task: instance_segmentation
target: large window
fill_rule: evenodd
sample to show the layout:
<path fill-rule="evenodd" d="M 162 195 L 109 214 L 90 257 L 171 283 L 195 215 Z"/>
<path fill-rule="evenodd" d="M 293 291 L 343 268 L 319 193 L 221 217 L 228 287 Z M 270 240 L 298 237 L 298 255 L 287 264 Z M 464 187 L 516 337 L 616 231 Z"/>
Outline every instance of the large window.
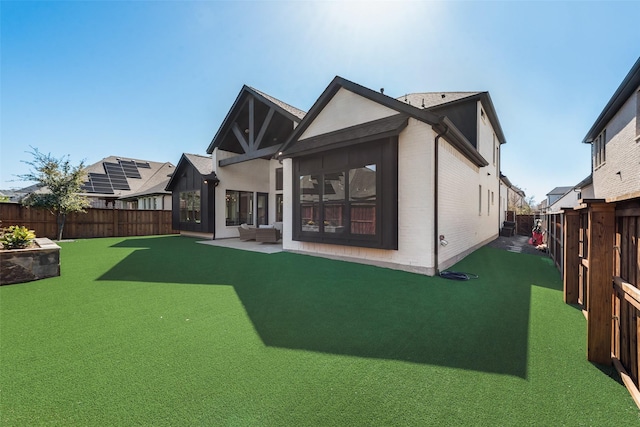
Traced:
<path fill-rule="evenodd" d="M 230 226 L 239 225 L 245 223 L 251 225 L 254 223 L 253 218 L 253 201 L 254 193 L 252 192 L 226 190 L 226 225 Z"/>
<path fill-rule="evenodd" d="M 195 190 L 197 191 L 180 192 L 180 222 L 184 222 L 201 223 L 201 203 L 200 190 Z"/>
<path fill-rule="evenodd" d="M 370 247 L 397 248 L 397 145 L 393 139 L 348 148 L 306 158 L 297 162 L 297 172 L 294 186 L 297 196 L 296 210 L 294 214 L 294 239 L 298 240 Z"/>

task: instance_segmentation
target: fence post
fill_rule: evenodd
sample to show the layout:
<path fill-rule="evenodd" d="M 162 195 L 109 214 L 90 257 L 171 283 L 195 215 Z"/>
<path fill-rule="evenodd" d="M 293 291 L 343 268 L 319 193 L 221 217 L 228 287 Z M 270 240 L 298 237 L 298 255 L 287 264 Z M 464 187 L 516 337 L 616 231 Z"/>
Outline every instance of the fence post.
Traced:
<path fill-rule="evenodd" d="M 579 293 L 579 270 L 581 261 L 579 255 L 579 230 L 580 226 L 579 217 L 579 212 L 571 209 L 564 210 L 564 235 L 563 274 L 564 302 L 567 304 L 577 304 Z"/>
<path fill-rule="evenodd" d="M 587 356 L 589 361 L 600 364 L 611 365 L 612 304 L 613 251 L 614 243 L 615 217 L 615 203 L 591 202 L 588 207 L 589 234 L 588 239 L 588 256 L 587 289 L 588 297 L 587 340 Z"/>

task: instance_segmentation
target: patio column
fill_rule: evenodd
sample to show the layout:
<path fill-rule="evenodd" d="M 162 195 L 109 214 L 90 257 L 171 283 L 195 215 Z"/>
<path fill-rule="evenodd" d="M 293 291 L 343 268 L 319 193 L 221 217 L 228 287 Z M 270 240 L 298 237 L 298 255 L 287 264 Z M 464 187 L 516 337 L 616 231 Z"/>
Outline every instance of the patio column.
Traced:
<path fill-rule="evenodd" d="M 615 207 L 614 203 L 592 202 L 588 204 L 588 219 L 589 223 L 588 240 L 587 300 L 588 304 L 587 333 L 587 356 L 589 361 L 600 364 L 611 365 L 612 304 L 613 251 L 614 245 L 615 215 Z"/>
<path fill-rule="evenodd" d="M 563 260 L 563 274 L 564 302 L 567 304 L 577 304 L 579 291 L 579 269 L 581 261 L 579 254 L 579 235 L 580 229 L 579 212 L 571 209 L 564 210 L 563 243 L 564 247 Z"/>

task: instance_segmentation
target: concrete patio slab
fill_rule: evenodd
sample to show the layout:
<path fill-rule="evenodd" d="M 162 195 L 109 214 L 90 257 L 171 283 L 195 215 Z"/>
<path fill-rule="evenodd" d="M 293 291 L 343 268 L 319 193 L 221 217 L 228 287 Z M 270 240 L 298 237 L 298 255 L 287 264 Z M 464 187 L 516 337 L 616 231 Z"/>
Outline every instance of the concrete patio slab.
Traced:
<path fill-rule="evenodd" d="M 253 241 L 242 241 L 238 238 L 228 238 L 226 239 L 208 240 L 198 241 L 197 243 L 205 244 L 215 246 L 261 253 L 268 254 L 272 254 L 282 252 L 283 250 L 281 241 L 277 243 L 261 243 Z"/>

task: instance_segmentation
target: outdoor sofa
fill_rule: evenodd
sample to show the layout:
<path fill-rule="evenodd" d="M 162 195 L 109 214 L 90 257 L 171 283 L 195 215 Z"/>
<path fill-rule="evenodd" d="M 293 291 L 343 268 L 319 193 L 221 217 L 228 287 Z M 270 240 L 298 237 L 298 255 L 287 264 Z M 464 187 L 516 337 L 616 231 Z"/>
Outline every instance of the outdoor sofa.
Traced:
<path fill-rule="evenodd" d="M 264 243 L 277 243 L 282 237 L 282 222 L 277 222 L 272 225 L 261 225 L 257 228 L 243 223 L 239 228 L 238 226 L 239 238 L 242 241 L 248 241 L 253 240 Z"/>

